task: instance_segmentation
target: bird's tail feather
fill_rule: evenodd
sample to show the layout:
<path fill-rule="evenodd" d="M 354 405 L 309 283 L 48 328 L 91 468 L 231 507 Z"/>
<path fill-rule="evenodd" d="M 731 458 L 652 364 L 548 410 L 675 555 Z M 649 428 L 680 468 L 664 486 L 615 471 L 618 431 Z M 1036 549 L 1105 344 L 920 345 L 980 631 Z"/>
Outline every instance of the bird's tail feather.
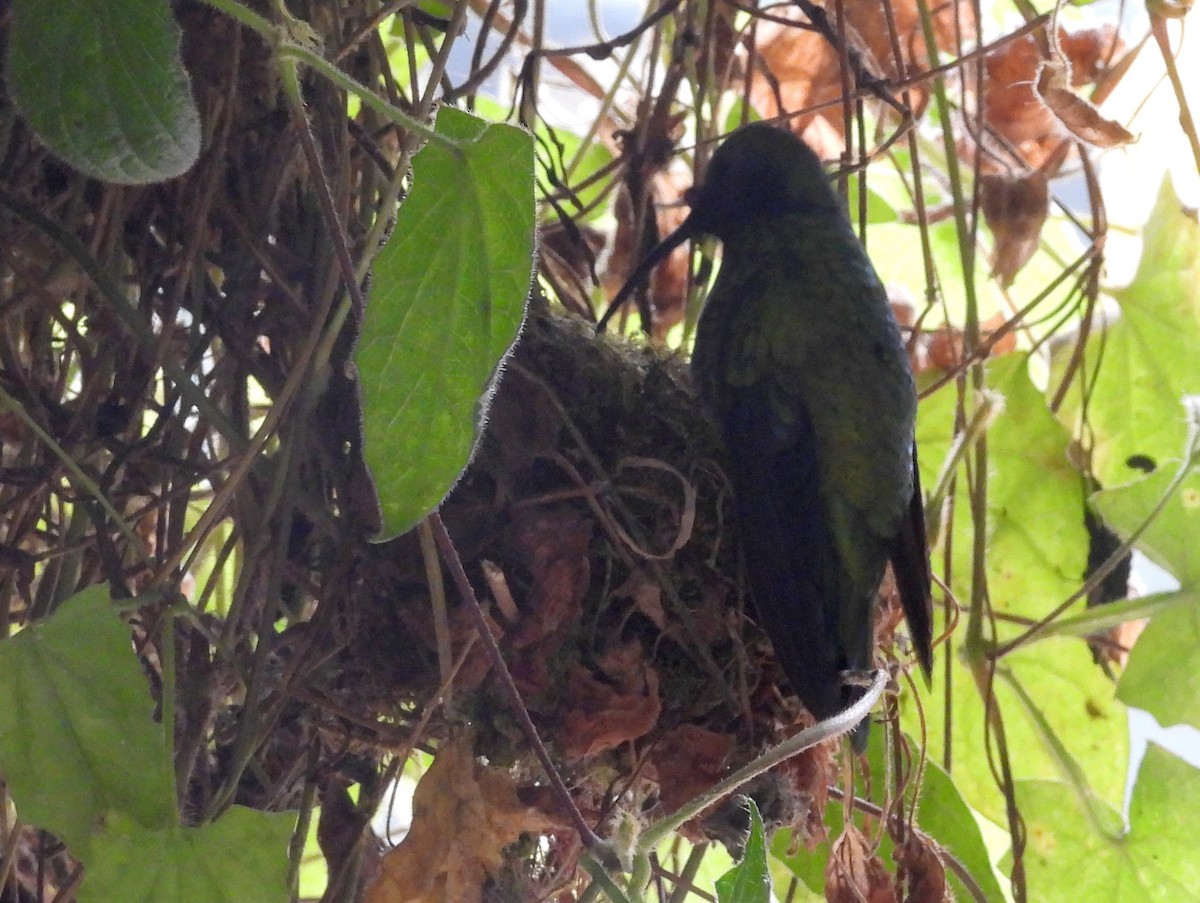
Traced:
<path fill-rule="evenodd" d="M 933 636 L 931 583 L 922 495 L 917 464 L 915 447 L 913 457 L 913 494 L 907 517 L 891 545 L 890 556 L 894 576 L 917 658 L 927 682 L 932 679 L 932 642 Z"/>

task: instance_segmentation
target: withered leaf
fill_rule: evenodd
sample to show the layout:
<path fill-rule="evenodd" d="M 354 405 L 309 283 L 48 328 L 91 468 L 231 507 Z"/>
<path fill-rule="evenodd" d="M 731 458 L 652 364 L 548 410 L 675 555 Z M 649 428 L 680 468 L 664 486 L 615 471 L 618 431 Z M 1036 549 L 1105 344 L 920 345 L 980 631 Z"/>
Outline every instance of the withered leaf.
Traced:
<path fill-rule="evenodd" d="M 502 850 L 525 833 L 546 831 L 557 827 L 545 814 L 520 803 L 514 783 L 508 773 L 479 764 L 474 757 L 468 739 L 464 734 L 441 746 L 431 767 L 418 783 L 414 796 L 412 825 L 405 839 L 382 859 L 379 877 L 367 888 L 365 903 L 475 903 L 482 900 L 485 882 L 503 865 Z"/>
<path fill-rule="evenodd" d="M 513 531 L 514 549 L 531 571 L 532 585 L 519 626 L 512 639 L 514 648 L 523 649 L 534 645 L 577 620 L 590 578 L 590 561 L 587 554 L 592 536 L 593 522 L 575 511 L 563 509 L 538 512 L 518 519 Z"/>
<path fill-rule="evenodd" d="M 943 326 L 933 331 L 929 336 L 927 347 L 927 366 L 949 371 L 954 369 L 962 364 L 964 355 L 964 339 L 962 330 L 952 327 Z M 987 347 L 988 356 L 995 356 L 1012 352 L 1016 347 L 1015 334 L 1010 330 L 998 338 Z M 990 342 L 992 338 L 1007 322 L 1002 315 L 996 314 L 981 325 L 981 339 L 985 342 Z"/>
<path fill-rule="evenodd" d="M 937 848 L 929 838 L 910 832 L 903 844 L 897 846 L 893 854 L 896 861 L 906 872 L 908 890 L 903 903 L 951 903 L 953 898 L 946 881 L 945 868 Z"/>
<path fill-rule="evenodd" d="M 987 126 L 1014 146 L 1030 168 L 1039 168 L 1051 176 L 1066 157 L 1059 149 L 1064 140 L 1063 128 L 1077 135 L 1069 120 L 1073 116 L 1084 121 L 1080 125 L 1084 128 L 1089 120 L 1102 119 L 1091 104 L 1076 95 L 1072 89 L 1094 82 L 1109 72 L 1103 67 L 1122 44 L 1112 28 L 1084 29 L 1070 33 L 1060 27 L 1055 34 L 1058 57 L 1051 67 L 1058 74 L 1045 76 L 1047 36 L 1036 31 L 1007 41 L 985 56 L 987 86 L 984 102 Z M 1077 102 L 1085 105 L 1093 112 L 1072 111 Z M 1043 77 L 1052 99 L 1040 88 Z M 1107 130 L 1107 126 L 1097 125 L 1101 135 Z"/>
<path fill-rule="evenodd" d="M 803 136 L 821 157 L 834 157 L 844 148 L 842 96 L 843 82 L 839 54 L 820 33 L 799 25 L 807 20 L 796 8 L 784 6 L 771 11 L 776 18 L 791 19 L 796 25 L 777 21 L 759 23 L 754 47 L 758 58 L 750 67 L 750 103 L 764 119 L 809 108 L 812 112 L 789 120 L 792 130 Z M 928 69 L 928 54 L 923 37 L 918 6 L 914 0 L 892 0 L 887 10 L 879 0 L 846 0 L 841 4 L 847 43 L 871 77 L 896 78 Z M 952 1 L 937 5 L 933 15 L 935 36 L 940 49 L 956 52 L 961 39 L 969 39 L 973 32 L 969 6 Z M 926 91 L 918 86 L 910 88 L 910 99 L 918 113 L 926 101 Z M 836 25 L 832 3 L 827 7 L 830 23 Z M 892 47 L 899 46 L 903 59 L 897 61 Z"/>
<path fill-rule="evenodd" d="M 652 334 L 661 338 L 683 318 L 687 293 L 689 261 L 689 250 L 686 244 L 675 250 L 651 272 L 648 288 L 652 317 Z M 627 187 L 622 185 L 614 204 L 614 214 L 617 222 L 611 254 L 607 258 L 601 282 L 608 299 L 614 297 L 637 264 L 645 248 L 634 244 L 639 231 L 633 203 Z M 654 221 L 658 236 L 665 236 L 676 229 L 687 216 L 687 207 L 681 202 L 686 189 L 691 183 L 691 176 L 682 171 L 671 169 L 655 173 L 650 179 L 648 187 L 649 202 L 653 205 Z"/>
<path fill-rule="evenodd" d="M 1069 132 L 1081 140 L 1101 148 L 1117 147 L 1132 142 L 1135 137 L 1120 124 L 1103 116 L 1095 106 L 1072 90 L 1069 79 L 1069 69 L 1062 64 L 1047 62 L 1042 65 L 1037 77 L 1037 91 L 1042 100 Z"/>
<path fill-rule="evenodd" d="M 1041 170 L 1014 175 L 1004 174 L 984 174 L 980 180 L 981 205 L 985 220 L 993 235 L 995 242 L 993 253 L 993 273 L 1004 287 L 1010 286 L 1015 276 L 1036 252 L 1041 231 L 1049 211 L 1049 182 Z"/>
<path fill-rule="evenodd" d="M 837 742 L 824 742 L 788 760 L 778 768 L 787 777 L 797 798 L 807 802 L 807 811 L 802 813 L 793 826 L 793 845 L 802 844 L 812 852 L 829 837 L 823 821 L 830 787 L 838 783 L 839 771 L 836 756 Z"/>
<path fill-rule="evenodd" d="M 655 726 L 661 713 L 661 701 L 658 690 L 658 675 L 647 659 L 641 645 L 635 641 L 606 651 L 598 662 L 601 676 L 579 663 L 572 664 L 563 703 L 571 707 L 565 714 L 561 736 L 566 754 L 573 759 L 586 758 L 642 736 Z"/>
<path fill-rule="evenodd" d="M 834 841 L 826 870 L 826 900 L 830 903 L 898 903 L 892 877 L 861 831 L 853 825 L 848 825 L 840 836 Z"/>
<path fill-rule="evenodd" d="M 661 631 L 666 628 L 666 617 L 662 601 L 662 586 L 642 569 L 633 572 L 627 580 L 613 591 L 613 596 L 630 600 L 636 610 L 646 617 Z"/>

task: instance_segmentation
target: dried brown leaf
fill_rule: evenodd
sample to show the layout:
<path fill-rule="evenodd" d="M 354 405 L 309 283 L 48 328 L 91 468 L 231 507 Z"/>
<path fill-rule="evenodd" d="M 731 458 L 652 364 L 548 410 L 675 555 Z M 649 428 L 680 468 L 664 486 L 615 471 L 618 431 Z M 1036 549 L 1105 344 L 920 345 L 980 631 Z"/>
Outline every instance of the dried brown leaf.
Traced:
<path fill-rule="evenodd" d="M 563 704 L 569 707 L 564 716 L 561 739 L 566 755 L 572 759 L 586 758 L 642 736 L 654 727 L 661 713 L 661 701 L 658 690 L 658 675 L 647 659 L 641 645 L 635 641 L 608 649 L 597 662 L 600 675 L 579 663 L 574 663 L 569 671 L 567 688 L 563 696 Z"/>
<path fill-rule="evenodd" d="M 405 839 L 382 859 L 379 877 L 366 889 L 366 903 L 474 903 L 483 899 L 484 884 L 504 863 L 503 850 L 523 834 L 551 830 L 557 825 L 543 813 L 523 804 L 508 773 L 481 765 L 473 756 L 468 739 L 462 735 L 440 747 L 432 765 L 419 782 L 414 795 L 412 825 Z"/>
<path fill-rule="evenodd" d="M 952 903 L 953 899 L 946 880 L 944 864 L 936 846 L 929 838 L 910 832 L 903 844 L 897 846 L 893 854 L 895 861 L 906 873 L 907 892 L 903 903 Z"/>
<path fill-rule="evenodd" d="M 842 99 L 843 82 L 838 54 L 821 34 L 811 30 L 779 22 L 762 22 L 758 27 L 755 48 L 759 59 L 750 72 L 750 104 L 765 118 L 817 107 L 805 115 L 788 121 L 795 132 L 805 138 L 821 157 L 835 157 L 844 147 Z M 928 69 L 928 55 L 921 29 L 919 9 L 915 0 L 847 0 L 842 5 L 847 42 L 871 75 L 893 79 Z M 956 51 L 961 40 L 973 34 L 968 7 L 952 1 L 938 6 L 934 14 L 934 29 L 940 49 Z M 773 15 L 799 23 L 808 21 L 798 9 L 786 7 L 772 10 Z M 910 88 L 910 100 L 919 111 L 924 105 L 927 94 L 920 86 Z M 826 7 L 831 24 L 837 24 L 832 3 Z M 893 47 L 900 48 L 902 66 L 897 63 Z M 895 27 L 895 42 L 890 31 L 889 16 Z"/>
<path fill-rule="evenodd" d="M 627 177 L 618 190 L 614 206 L 616 223 L 611 252 L 606 259 L 601 283 L 608 300 L 615 296 L 646 252 L 661 238 L 674 231 L 686 216 L 687 208 L 681 203 L 685 190 L 692 184 L 692 177 L 685 169 L 668 167 L 681 132 L 682 118 L 677 115 L 650 121 L 646 126 L 644 140 L 645 150 L 641 157 L 629 158 L 629 165 L 637 173 Z M 651 274 L 648 289 L 652 318 L 652 333 L 661 337 L 683 317 L 688 277 L 688 248 L 683 246 L 674 250 Z M 631 190 L 644 193 L 657 235 L 647 235 Z M 635 138 L 631 135 L 624 140 L 631 141 Z"/>
<path fill-rule="evenodd" d="M 1120 124 L 1103 116 L 1095 106 L 1071 89 L 1069 67 L 1047 61 L 1038 72 L 1037 91 L 1042 100 L 1069 132 L 1081 140 L 1101 148 L 1110 148 L 1124 145 L 1134 140 L 1134 136 Z"/>
<path fill-rule="evenodd" d="M 997 339 L 989 347 L 988 356 L 993 357 L 1013 352 L 1017 349 L 1015 331 L 1010 330 Z M 1007 322 L 1003 314 L 995 314 L 981 324 L 981 331 L 984 341 L 991 341 L 993 336 L 997 334 Z"/>
<path fill-rule="evenodd" d="M 538 243 L 538 272 L 549 275 L 566 307 L 585 317 L 590 309 L 591 287 L 594 283 L 596 261 L 605 244 L 605 235 L 587 224 L 556 222 L 540 227 Z"/>
<path fill-rule="evenodd" d="M 646 617 L 661 631 L 666 629 L 666 617 L 662 601 L 662 585 L 642 570 L 635 570 L 625 582 L 613 591 L 613 596 L 630 600 L 636 610 Z"/>
<path fill-rule="evenodd" d="M 928 334 L 928 341 L 926 347 L 928 367 L 949 371 L 955 369 L 963 363 L 964 353 L 963 331 L 955 327 L 942 326 Z M 988 356 L 996 356 L 1012 352 L 1016 347 L 1016 339 L 1014 333 L 1010 330 L 988 347 Z M 986 342 L 1008 322 L 998 313 L 980 325 L 981 339 Z"/>
<path fill-rule="evenodd" d="M 950 326 L 942 326 L 928 334 L 928 341 L 926 345 L 928 367 L 948 371 L 954 370 L 962 361 L 964 343 L 961 330 Z"/>
<path fill-rule="evenodd" d="M 682 319 L 687 293 L 689 250 L 686 245 L 678 247 L 652 271 L 648 287 L 653 333 L 660 337 Z M 643 248 L 635 246 L 636 220 L 628 191 L 622 186 L 613 209 L 617 220 L 612 253 L 608 258 L 601 283 L 609 300 L 616 295 L 640 259 Z M 680 225 L 686 216 L 687 208 L 680 203 L 684 190 L 692 180 L 680 172 L 657 173 L 652 179 L 649 188 L 658 235 L 650 238 L 664 237 Z"/>
<path fill-rule="evenodd" d="M 840 775 L 836 757 L 837 742 L 824 742 L 788 760 L 780 768 L 789 780 L 798 799 L 807 801 L 807 811 L 794 827 L 793 836 L 795 842 L 802 842 L 808 850 L 812 851 L 829 837 L 823 821 L 829 796 L 829 788 L 838 783 Z"/>
<path fill-rule="evenodd" d="M 1124 43 L 1113 25 L 1106 24 L 1091 28 L 1085 28 L 1070 32 L 1059 28 L 1058 35 L 1059 49 L 1070 62 L 1072 77 L 1072 85 L 1078 87 L 1095 82 L 1109 70 L 1109 65 L 1124 49 Z"/>
<path fill-rule="evenodd" d="M 876 853 L 872 850 L 865 836 L 856 826 L 848 825 L 840 836 L 834 841 L 826 869 L 826 887 L 825 892 L 827 903 L 898 903 L 892 877 Z"/>
<path fill-rule="evenodd" d="M 989 126 L 1019 148 L 1029 142 L 1034 142 L 1052 132 L 1055 126 L 1054 118 L 1050 112 L 1039 100 L 1034 90 L 1036 74 L 1044 58 L 1036 35 L 1027 34 L 1008 41 L 985 57 L 985 68 L 987 87 L 984 99 L 986 121 Z"/>
<path fill-rule="evenodd" d="M 1014 146 L 1031 169 L 1043 168 L 1051 176 L 1066 157 L 1060 150 L 1066 132 L 1076 133 L 1070 122 L 1079 119 L 1081 128 L 1095 128 L 1101 137 L 1112 131 L 1091 105 L 1072 90 L 1094 82 L 1110 73 L 1104 66 L 1122 45 L 1114 29 L 1102 27 L 1071 32 L 1060 29 L 1055 33 L 1059 57 L 1051 66 L 1058 74 L 1045 77 L 1047 39 L 1044 32 L 1033 32 L 1005 42 L 985 58 L 987 86 L 984 102 L 987 126 Z M 983 164 L 997 168 L 1001 165 L 986 155 Z M 1047 98 L 1039 85 L 1044 76 L 1047 80 L 1046 89 L 1052 96 Z M 1078 104 L 1084 104 L 1092 112 L 1087 112 Z"/>
<path fill-rule="evenodd" d="M 511 641 L 515 649 L 525 649 L 548 637 L 556 636 L 578 620 L 582 603 L 590 581 L 590 563 L 588 552 L 595 523 L 572 509 L 542 510 L 518 519 L 513 531 L 515 551 L 528 568 L 532 578 L 532 585 L 522 612 L 521 622 Z"/>
<path fill-rule="evenodd" d="M 685 246 L 677 249 L 653 271 L 650 281 L 654 335 L 662 339 L 673 326 L 682 321 L 685 312 L 689 277 L 689 249 Z M 657 225 L 660 235 L 665 236 L 679 227 L 687 216 L 688 208 L 681 202 L 692 181 L 690 174 L 680 170 L 667 170 L 657 175 L 653 184 Z"/>
<path fill-rule="evenodd" d="M 1010 286 L 1015 276 L 1036 252 L 1042 228 L 1049 211 L 1049 187 L 1046 175 L 1040 170 L 1018 175 L 998 174 L 984 174 L 980 181 L 981 205 L 985 220 L 993 235 L 995 242 L 993 253 L 993 273 L 1004 287 Z"/>

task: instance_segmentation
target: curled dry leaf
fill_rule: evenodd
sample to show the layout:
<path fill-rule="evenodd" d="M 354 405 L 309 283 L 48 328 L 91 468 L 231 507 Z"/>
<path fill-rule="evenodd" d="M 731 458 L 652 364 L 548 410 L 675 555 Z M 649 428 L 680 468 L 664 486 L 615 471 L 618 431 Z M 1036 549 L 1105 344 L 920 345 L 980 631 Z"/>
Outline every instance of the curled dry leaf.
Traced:
<path fill-rule="evenodd" d="M 538 239 L 538 272 L 552 280 L 558 295 L 569 309 L 586 318 L 590 316 L 590 288 L 595 280 L 595 268 L 597 257 L 604 247 L 604 235 L 588 224 L 556 222 L 540 227 Z"/>
<path fill-rule="evenodd" d="M 522 694 L 537 695 L 553 687 L 555 678 L 551 671 L 551 661 L 581 617 L 583 601 L 590 583 L 591 567 L 588 552 L 595 524 L 578 511 L 562 508 L 520 511 L 514 519 L 510 552 L 527 572 L 530 582 L 517 596 L 520 604 L 519 621 L 510 639 L 512 656 L 509 665 Z"/>
<path fill-rule="evenodd" d="M 963 356 L 963 338 L 961 330 L 950 326 L 942 326 L 924 336 L 926 353 L 926 368 L 952 371 L 961 364 Z"/>
<path fill-rule="evenodd" d="M 1041 230 L 1049 211 L 1049 184 L 1044 172 L 1039 170 L 1018 175 L 999 174 L 984 174 L 980 180 L 981 205 L 985 220 L 993 235 L 995 242 L 993 253 L 993 274 L 1004 288 L 1010 286 L 1015 276 L 1037 250 Z"/>
<path fill-rule="evenodd" d="M 525 833 L 543 832 L 560 827 L 545 814 L 520 802 L 515 784 L 506 772 L 480 765 L 473 756 L 468 738 L 461 736 L 441 746 L 429 770 L 418 783 L 414 796 L 412 825 L 405 839 L 382 859 L 379 877 L 366 889 L 366 903 L 471 903 L 482 901 L 485 884 L 504 864 L 503 850 Z"/>
<path fill-rule="evenodd" d="M 953 898 L 946 881 L 945 868 L 937 847 L 928 837 L 910 832 L 903 844 L 897 846 L 893 854 L 895 861 L 906 873 L 907 892 L 903 903 L 952 903 Z"/>
<path fill-rule="evenodd" d="M 892 877 L 861 831 L 853 825 L 848 825 L 840 836 L 834 841 L 826 869 L 826 885 L 825 892 L 827 903 L 898 903 Z"/>
<path fill-rule="evenodd" d="M 1058 35 L 1059 50 L 1070 61 L 1072 76 L 1071 82 L 1076 87 L 1097 82 L 1107 73 L 1111 71 L 1110 65 L 1124 50 L 1125 44 L 1120 38 L 1115 25 L 1103 24 L 1096 27 L 1069 31 L 1059 28 Z"/>
<path fill-rule="evenodd" d="M 763 118 L 773 118 L 787 112 L 811 111 L 789 121 L 793 130 L 807 139 L 819 156 L 834 157 L 844 149 L 844 122 L 841 102 L 843 85 L 838 53 L 820 33 L 799 26 L 808 21 L 798 9 L 781 6 L 771 10 L 774 17 L 792 20 L 796 25 L 767 20 L 758 24 L 754 45 L 757 56 L 750 68 L 750 103 Z M 928 69 L 928 56 L 921 32 L 919 9 L 915 0 L 847 0 L 842 4 L 848 42 L 871 76 L 895 79 Z M 933 23 L 939 48 L 956 53 L 960 39 L 972 35 L 969 6 L 952 1 L 937 5 Z M 885 1 L 888 5 L 903 60 L 896 62 Z M 919 112 L 928 96 L 923 88 L 910 89 L 910 99 Z M 831 25 L 837 26 L 833 5 L 826 6 Z"/>
<path fill-rule="evenodd" d="M 610 252 L 605 259 L 601 282 L 606 297 L 611 300 L 621 288 L 644 254 L 664 236 L 675 229 L 687 215 L 681 203 L 684 191 L 693 180 L 685 168 L 670 166 L 677 142 L 683 133 L 681 114 L 666 114 L 667 106 L 660 105 L 646 122 L 641 133 L 624 135 L 622 155 L 627 166 L 626 175 L 618 190 L 614 206 L 616 225 Z M 677 248 L 652 274 L 648 288 L 652 320 L 651 332 L 660 337 L 682 319 L 688 276 L 688 248 Z M 653 223 L 651 234 L 647 234 L 647 220 Z M 639 215 L 641 211 L 649 211 L 644 219 Z"/>
<path fill-rule="evenodd" d="M 662 339 L 670 329 L 683 320 L 688 290 L 690 249 L 685 244 L 673 252 L 651 275 L 650 286 L 653 318 L 652 329 L 654 335 Z M 685 192 L 692 182 L 691 175 L 679 170 L 667 170 L 657 176 L 654 183 L 654 195 L 656 199 L 656 220 L 660 235 L 665 236 L 679 227 L 687 216 L 688 208 L 681 203 Z"/>
<path fill-rule="evenodd" d="M 1061 64 L 1047 61 L 1039 70 L 1037 81 L 1037 91 L 1042 100 L 1067 130 L 1077 138 L 1098 147 L 1105 148 L 1117 147 L 1134 141 L 1132 134 L 1117 122 L 1103 117 L 1095 106 L 1071 89 L 1069 68 Z"/>
<path fill-rule="evenodd" d="M 627 186 L 623 183 L 618 190 L 614 201 L 613 210 L 616 226 L 608 253 L 603 260 L 601 283 L 607 299 L 611 300 L 621 288 L 637 264 L 643 249 L 637 242 L 638 232 L 635 207 Z"/>
<path fill-rule="evenodd" d="M 1012 38 L 985 57 L 987 86 L 984 102 L 986 125 L 1014 147 L 1030 168 L 1042 168 L 1053 157 L 1064 140 L 1064 130 L 1073 131 L 1062 116 L 1074 116 L 1069 110 L 1076 101 L 1096 110 L 1072 90 L 1095 82 L 1107 72 L 1103 65 L 1122 47 L 1114 28 L 1104 27 L 1070 32 L 1060 29 L 1055 33 L 1062 60 L 1056 63 L 1058 76 L 1044 75 L 1046 35 L 1036 32 Z M 1046 90 L 1053 92 L 1053 101 L 1038 89 L 1043 77 L 1047 79 Z M 1002 165 L 985 154 L 984 165 L 997 169 Z"/>
<path fill-rule="evenodd" d="M 985 56 L 986 92 L 984 99 L 987 125 L 1027 155 L 1028 146 L 1033 146 L 1055 129 L 1054 117 L 1038 99 L 1034 89 L 1038 68 L 1044 60 L 1037 35 L 1027 34 L 1009 40 Z M 1029 160 L 1032 165 L 1040 165 L 1040 160 Z"/>
<path fill-rule="evenodd" d="M 661 713 L 657 673 L 649 663 L 640 644 L 635 641 L 608 649 L 597 662 L 599 674 L 577 662 L 571 665 L 563 701 L 569 708 L 566 712 L 561 734 L 564 750 L 570 759 L 586 758 L 643 736 L 655 726 Z"/>
<path fill-rule="evenodd" d="M 876 612 L 874 626 L 875 648 L 890 648 L 893 644 L 895 633 L 905 619 L 893 570 L 889 564 L 878 592 L 879 604 Z"/>
<path fill-rule="evenodd" d="M 1010 329 L 1001 336 L 1000 331 L 1009 323 L 1002 314 L 996 314 L 986 320 L 981 326 L 981 332 L 984 341 L 989 343 L 988 356 L 998 356 L 1016 351 L 1016 336 L 1014 331 Z"/>

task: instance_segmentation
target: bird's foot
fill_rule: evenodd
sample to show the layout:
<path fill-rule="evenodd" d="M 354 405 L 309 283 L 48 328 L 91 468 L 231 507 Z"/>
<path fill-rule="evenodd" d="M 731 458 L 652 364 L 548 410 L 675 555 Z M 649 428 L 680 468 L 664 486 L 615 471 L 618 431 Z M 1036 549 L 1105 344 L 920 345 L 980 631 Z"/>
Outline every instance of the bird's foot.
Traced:
<path fill-rule="evenodd" d="M 843 685 L 861 688 L 869 688 L 873 683 L 878 673 L 874 668 L 870 670 L 845 670 L 840 673 Z M 890 673 L 888 690 L 893 689 L 895 684 L 895 673 Z"/>

